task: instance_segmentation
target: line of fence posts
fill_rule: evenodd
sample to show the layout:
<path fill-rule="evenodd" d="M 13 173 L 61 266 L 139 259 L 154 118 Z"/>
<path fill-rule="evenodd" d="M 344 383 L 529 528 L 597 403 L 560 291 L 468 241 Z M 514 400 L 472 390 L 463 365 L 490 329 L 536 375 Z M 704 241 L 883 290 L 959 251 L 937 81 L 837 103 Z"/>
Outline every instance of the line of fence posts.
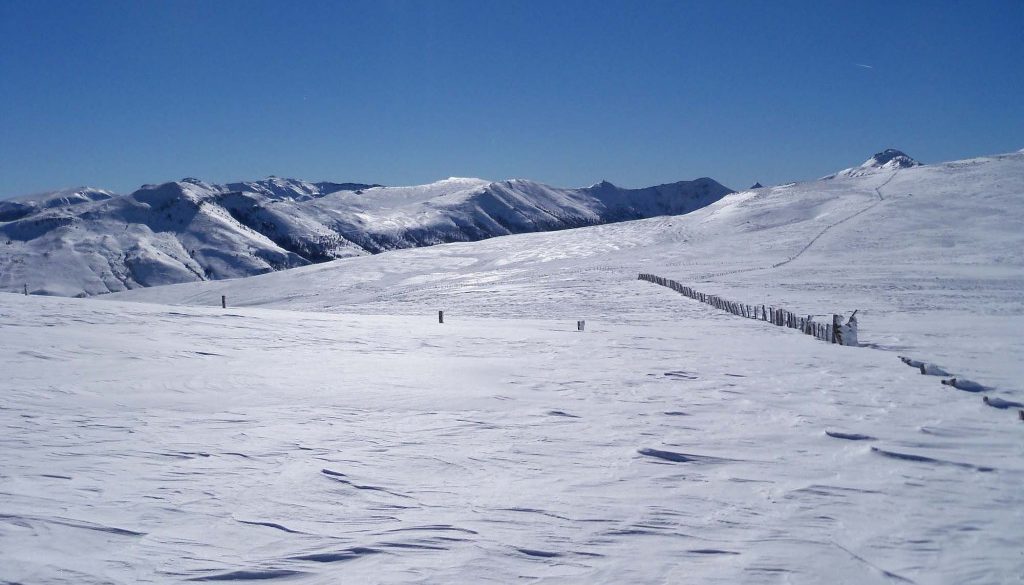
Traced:
<path fill-rule="evenodd" d="M 846 324 L 842 324 L 842 316 L 833 313 L 831 323 L 816 322 L 811 315 L 800 316 L 780 308 L 746 304 L 728 300 L 721 297 L 700 292 L 673 280 L 651 274 L 640 273 L 638 279 L 667 287 L 689 298 L 742 317 L 768 322 L 780 326 L 796 329 L 823 341 L 844 345 L 857 345 L 857 324 L 855 311 Z"/>

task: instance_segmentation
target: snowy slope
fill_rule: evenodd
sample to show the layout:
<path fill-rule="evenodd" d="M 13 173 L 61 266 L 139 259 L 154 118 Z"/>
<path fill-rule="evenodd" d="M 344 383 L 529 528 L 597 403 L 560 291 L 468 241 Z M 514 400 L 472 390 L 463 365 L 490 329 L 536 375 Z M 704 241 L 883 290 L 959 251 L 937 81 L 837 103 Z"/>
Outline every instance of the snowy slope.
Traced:
<path fill-rule="evenodd" d="M 335 312 L 419 312 L 437 308 L 488 316 L 546 314 L 572 319 L 608 286 L 648 271 L 750 304 L 776 304 L 803 315 L 861 310 L 862 341 L 898 351 L 915 352 L 1002 387 L 1018 388 L 1024 376 L 1024 338 L 1024 229 L 1024 155 L 1017 153 L 734 193 L 695 213 L 551 233 L 514 236 L 470 244 L 456 244 L 350 259 L 242 280 L 178 285 L 113 296 L 162 303 L 216 305 L 225 294 L 231 304 Z M 521 297 L 531 299 L 526 309 L 518 309 Z"/>
<path fill-rule="evenodd" d="M 32 294 L 82 296 L 175 283 L 241 277 L 335 259 L 454 241 L 469 241 L 516 233 L 551 230 L 692 211 L 715 201 L 731 191 L 711 180 L 703 179 L 635 190 L 623 189 L 605 183 L 582 189 L 560 189 L 525 180 L 495 182 L 454 178 L 423 186 L 390 188 L 363 184 L 313 183 L 273 177 L 264 181 L 211 185 L 195 179 L 144 187 L 130 195 L 114 197 L 104 192 L 88 191 L 40 196 L 29 202 L 0 203 L 0 270 L 0 290 L 15 291 L 27 286 Z"/>
<path fill-rule="evenodd" d="M 681 583 L 1006 583 L 1020 577 L 1024 544 L 1024 428 L 1014 413 L 987 408 L 976 395 L 953 391 L 903 365 L 888 352 L 828 345 L 784 329 L 733 318 L 646 283 L 567 272 L 531 283 L 512 278 L 466 284 L 460 295 L 431 295 L 415 304 L 455 308 L 440 326 L 431 312 L 394 316 L 189 307 L 8 295 L 0 312 L 4 407 L 0 411 L 0 580 L 23 583 L 114 583 L 248 580 L 307 583 Z M 424 282 L 455 265 L 435 261 L 405 273 Z M 587 331 L 575 333 L 575 320 L 551 318 L 557 312 L 587 319 Z M 532 235 L 505 238 L 511 259 L 519 245 Z M 393 303 L 410 311 L 410 283 Z"/>
<path fill-rule="evenodd" d="M 540 582 L 557 583 L 1008 583 L 1024 575 L 1024 428 L 1015 408 L 993 409 L 981 400 L 1024 403 L 1024 234 L 1024 152 L 736 193 L 691 214 L 359 256 L 250 278 L 146 288 L 85 300 L 6 295 L 0 313 L 0 367 L 8 374 L 0 384 L 0 583 L 111 583 L 258 580 L 310 583 Z M 862 347 L 838 347 L 786 329 L 728 315 L 636 278 L 640 271 L 660 274 L 727 297 L 813 314 L 860 310 Z M 980 394 L 958 391 L 899 362 L 897 354 L 928 361 L 990 387 Z M 393 209 L 415 193 L 393 194 Z"/>

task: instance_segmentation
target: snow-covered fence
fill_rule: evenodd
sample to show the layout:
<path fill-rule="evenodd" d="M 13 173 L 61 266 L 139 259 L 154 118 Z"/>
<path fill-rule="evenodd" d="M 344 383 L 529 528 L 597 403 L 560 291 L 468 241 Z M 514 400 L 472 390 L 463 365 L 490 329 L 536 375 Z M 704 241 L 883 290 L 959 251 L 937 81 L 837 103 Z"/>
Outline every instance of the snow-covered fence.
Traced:
<path fill-rule="evenodd" d="M 820 340 L 832 343 L 855 346 L 858 344 L 856 310 L 845 324 L 842 323 L 842 316 L 833 313 L 831 322 L 815 321 L 812 315 L 800 316 L 783 309 L 761 305 L 750 305 L 725 299 L 719 296 L 706 294 L 672 280 L 651 274 L 640 273 L 638 279 L 667 287 L 687 297 L 742 317 L 769 322 L 775 325 L 797 329 Z"/>

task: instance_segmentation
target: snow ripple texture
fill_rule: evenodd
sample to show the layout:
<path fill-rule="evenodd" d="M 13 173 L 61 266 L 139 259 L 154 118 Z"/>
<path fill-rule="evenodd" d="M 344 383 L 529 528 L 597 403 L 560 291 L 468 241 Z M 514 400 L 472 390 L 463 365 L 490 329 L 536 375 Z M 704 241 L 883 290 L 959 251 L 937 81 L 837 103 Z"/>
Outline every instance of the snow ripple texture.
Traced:
<path fill-rule="evenodd" d="M 114 583 L 265 580 L 310 583 L 546 582 L 857 583 L 1008 583 L 1024 575 L 1024 427 L 1013 410 L 996 408 L 897 359 L 906 355 L 985 385 L 982 396 L 1019 404 L 1024 303 L 1020 254 L 1024 155 L 1012 155 L 740 193 L 691 215 L 379 254 L 236 281 L 177 285 L 106 296 L 104 301 L 2 295 L 0 331 L 0 583 Z M 742 319 L 635 280 L 638 272 L 655 272 L 723 296 L 775 303 L 812 315 L 818 307 L 860 309 L 862 348 L 836 347 L 784 328 Z"/>
<path fill-rule="evenodd" d="M 704 582 L 818 582 L 826 577 L 848 582 L 914 581 L 1005 582 L 1021 573 L 1020 510 L 1024 509 L 1021 428 L 974 400 L 955 400 L 945 388 L 882 352 L 829 346 L 797 334 L 709 313 L 697 303 L 662 315 L 658 289 L 631 282 L 616 291 L 650 309 L 631 312 L 629 323 L 598 319 L 578 334 L 570 321 L 459 319 L 332 315 L 247 309 L 223 311 L 11 296 L 4 313 L 5 402 L 0 412 L 0 577 L 11 582 L 106 583 L 294 579 L 306 582 L 505 582 L 526 578 L 542 582 L 662 582 L 696 578 Z"/>

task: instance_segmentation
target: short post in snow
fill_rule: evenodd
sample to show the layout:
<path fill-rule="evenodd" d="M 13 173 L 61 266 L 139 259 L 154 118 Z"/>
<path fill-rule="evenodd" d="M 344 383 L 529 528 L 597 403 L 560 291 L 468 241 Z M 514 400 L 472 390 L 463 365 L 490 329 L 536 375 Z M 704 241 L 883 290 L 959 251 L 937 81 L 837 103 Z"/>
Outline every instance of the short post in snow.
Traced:
<path fill-rule="evenodd" d="M 842 345 L 843 344 L 841 328 L 841 316 L 837 314 L 833 314 L 833 322 L 832 326 L 833 332 L 833 343 Z"/>
<path fill-rule="evenodd" d="M 579 332 L 583 332 L 585 328 L 585 320 L 578 320 L 577 323 L 577 328 Z"/>
<path fill-rule="evenodd" d="M 439 309 L 438 314 L 438 322 L 442 324 L 444 323 L 444 311 Z"/>
<path fill-rule="evenodd" d="M 226 295 L 222 295 L 221 298 L 222 309 L 225 309 L 226 307 Z"/>
<path fill-rule="evenodd" d="M 27 296 L 28 296 L 27 283 L 23 285 L 24 289 L 23 287 L 24 295 Z"/>

